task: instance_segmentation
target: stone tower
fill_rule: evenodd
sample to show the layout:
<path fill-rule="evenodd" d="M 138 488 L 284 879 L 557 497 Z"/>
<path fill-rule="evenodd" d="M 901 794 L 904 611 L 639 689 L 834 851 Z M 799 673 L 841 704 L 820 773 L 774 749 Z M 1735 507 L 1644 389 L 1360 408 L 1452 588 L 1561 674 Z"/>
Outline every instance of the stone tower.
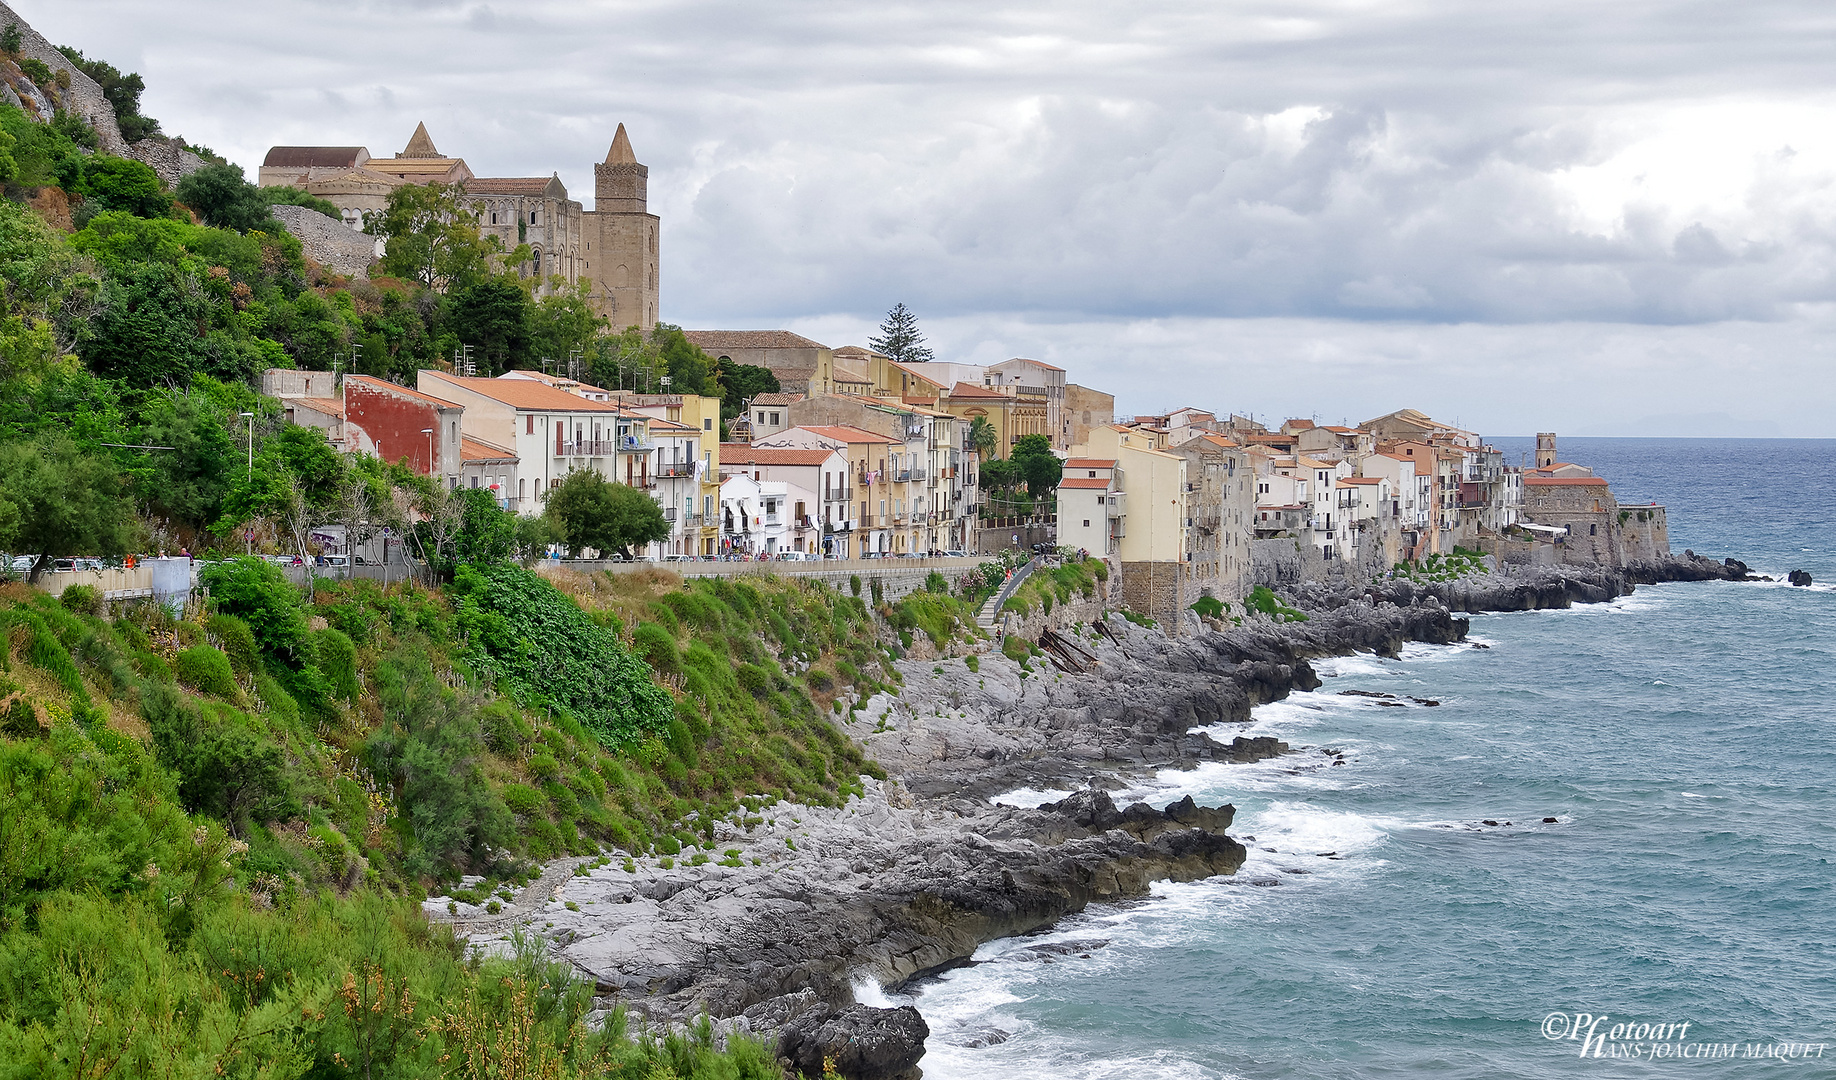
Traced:
<path fill-rule="evenodd" d="M 659 320 L 659 218 L 647 211 L 648 167 L 638 162 L 621 122 L 604 162 L 595 165 L 595 209 L 585 214 L 589 250 L 586 257 L 593 301 L 600 314 L 606 317 L 614 331 L 637 325 L 648 332 Z"/>
<path fill-rule="evenodd" d="M 1538 433 L 1536 437 L 1536 456 L 1535 463 L 1538 468 L 1547 467 L 1556 464 L 1556 433 Z"/>

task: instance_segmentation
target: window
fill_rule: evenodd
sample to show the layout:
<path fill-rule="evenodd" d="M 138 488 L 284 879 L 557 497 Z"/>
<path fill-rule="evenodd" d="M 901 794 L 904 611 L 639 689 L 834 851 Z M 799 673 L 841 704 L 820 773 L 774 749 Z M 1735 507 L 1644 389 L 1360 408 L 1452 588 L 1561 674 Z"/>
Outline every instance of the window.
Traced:
<path fill-rule="evenodd" d="M 703 423 L 704 427 L 703 428 L 704 431 L 709 431 L 713 430 L 713 423 L 712 418 L 704 418 Z"/>
<path fill-rule="evenodd" d="M 518 485 L 518 496 L 520 500 L 526 496 L 526 479 L 522 478 L 519 478 Z"/>
<path fill-rule="evenodd" d="M 1089 519 L 1083 519 L 1083 527 L 1088 528 L 1090 527 L 1091 523 Z"/>
<path fill-rule="evenodd" d="M 1088 470 L 1088 478 L 1096 478 L 1097 474 L 1095 470 Z"/>
<path fill-rule="evenodd" d="M 477 475 L 473 475 L 470 479 L 470 487 L 476 489 L 480 486 L 479 482 L 479 478 Z"/>
<path fill-rule="evenodd" d="M 534 225 L 538 223 L 538 211 L 532 210 L 530 213 L 530 219 L 529 224 Z"/>
<path fill-rule="evenodd" d="M 533 414 L 526 414 L 526 434 L 534 434 L 535 418 Z"/>
<path fill-rule="evenodd" d="M 780 413 L 774 411 L 771 415 L 771 425 L 775 426 L 780 423 Z"/>

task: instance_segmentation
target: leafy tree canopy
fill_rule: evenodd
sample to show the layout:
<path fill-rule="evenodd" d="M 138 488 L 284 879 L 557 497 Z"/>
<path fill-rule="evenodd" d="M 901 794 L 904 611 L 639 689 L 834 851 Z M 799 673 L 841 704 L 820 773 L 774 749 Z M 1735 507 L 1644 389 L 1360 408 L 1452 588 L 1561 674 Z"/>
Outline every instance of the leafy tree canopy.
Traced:
<path fill-rule="evenodd" d="M 178 201 L 198 213 L 209 226 L 245 233 L 258 227 L 277 232 L 277 227 L 267 225 L 272 218 L 270 203 L 261 190 L 248 182 L 240 166 L 211 164 L 183 178 L 174 191 Z"/>
<path fill-rule="evenodd" d="M 83 163 L 75 192 L 85 198 L 85 212 L 117 210 L 145 218 L 165 217 L 173 208 L 173 197 L 165 189 L 157 174 L 142 162 L 105 155 L 96 155 Z"/>
<path fill-rule="evenodd" d="M 1055 489 L 1062 478 L 1062 460 L 1053 453 L 1049 437 L 1042 434 L 1030 434 L 1019 438 L 1012 452 L 1011 459 L 1019 469 L 1030 494 L 1036 498 L 1041 497 Z"/>
<path fill-rule="evenodd" d="M 609 481 L 593 470 L 578 470 L 569 474 L 548 496 L 546 511 L 571 553 L 577 557 L 588 549 L 630 557 L 632 547 L 667 539 L 670 529 L 658 504 L 635 488 Z"/>
<path fill-rule="evenodd" d="M 782 391 L 779 381 L 771 369 L 760 366 L 739 364 L 724 358 L 716 362 L 722 401 L 721 414 L 722 420 L 732 420 L 744 411 L 745 402 L 762 393 L 776 393 Z"/>
<path fill-rule="evenodd" d="M 411 184 L 396 188 L 390 195 L 386 208 L 367 223 L 369 231 L 385 240 L 385 254 L 380 264 L 385 273 L 443 291 L 461 289 L 487 279 L 499 266 L 528 260 L 528 253 L 523 247 L 507 253 L 498 237 L 482 233 L 475 212 L 465 200 L 463 185 Z"/>
<path fill-rule="evenodd" d="M 513 279 L 494 277 L 480 280 L 455 290 L 450 294 L 451 310 L 448 327 L 461 343 L 474 346 L 473 357 L 479 376 L 492 377 L 528 362 L 532 336 L 532 302 L 527 292 Z"/>
<path fill-rule="evenodd" d="M 33 573 L 41 573 L 53 558 L 77 555 L 112 555 L 125 553 L 138 537 L 130 502 L 124 497 L 120 472 L 113 462 L 97 454 L 82 451 L 67 437 L 50 433 L 30 442 L 0 443 L 0 550 L 40 555 Z"/>
<path fill-rule="evenodd" d="M 136 73 L 124 73 L 103 60 L 86 58 L 80 50 L 67 46 L 58 47 L 77 69 L 97 83 L 113 109 L 123 137 L 130 144 L 160 133 L 158 121 L 140 114 L 140 98 L 145 88 L 144 80 Z"/>

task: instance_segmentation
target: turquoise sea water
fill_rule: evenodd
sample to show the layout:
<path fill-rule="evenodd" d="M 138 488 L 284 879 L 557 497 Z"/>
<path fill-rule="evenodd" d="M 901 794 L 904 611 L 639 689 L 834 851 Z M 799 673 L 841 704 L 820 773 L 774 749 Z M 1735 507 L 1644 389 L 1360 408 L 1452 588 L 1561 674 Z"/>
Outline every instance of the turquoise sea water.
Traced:
<path fill-rule="evenodd" d="M 1645 587 L 1609 605 L 1474 618 L 1472 637 L 1490 649 L 1416 646 L 1397 662 L 1362 656 L 1321 663 L 1322 689 L 1258 708 L 1252 732 L 1345 751 L 1349 765 L 1307 769 L 1319 756 L 1169 774 L 1133 794 L 1160 803 L 1185 794 L 1234 803 L 1251 860 L 1234 879 L 1158 887 L 1146 902 L 1089 911 L 1044 938 L 992 943 L 968 966 L 923 986 L 914 998 L 934 1030 L 922 1067 L 932 1080 L 997 1077 L 1518 1077 L 1836 1074 L 1836 589 L 1836 441 L 1564 440 L 1562 458 L 1596 466 L 1624 500 L 1666 503 L 1674 549 L 1742 557 L 1761 573 L 1809 569 L 1819 585 L 1701 583 Z M 1592 1032 L 1606 1037 L 1617 1024 L 1692 1025 L 1677 1044 L 1829 1043 L 1821 1060 L 1581 1060 L 1581 1042 L 1543 1037 L 1549 1014 L 1607 1016 Z M 1107 946 L 1046 964 L 1022 949 L 1046 941 L 1108 941 Z M 1440 699 L 1441 707 L 1389 708 L 1338 693 L 1352 688 Z"/>

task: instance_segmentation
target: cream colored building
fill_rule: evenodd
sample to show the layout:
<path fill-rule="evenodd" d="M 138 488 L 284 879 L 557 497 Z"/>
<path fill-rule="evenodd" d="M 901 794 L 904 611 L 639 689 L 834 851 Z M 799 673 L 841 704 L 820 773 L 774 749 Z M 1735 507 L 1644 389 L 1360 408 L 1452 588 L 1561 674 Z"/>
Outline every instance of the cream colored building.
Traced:
<path fill-rule="evenodd" d="M 1093 430 L 1089 442 L 1072 450 L 1072 458 L 1114 460 L 1122 481 L 1117 492 L 1123 500 L 1122 528 L 1112 558 L 1120 565 L 1120 594 L 1124 605 L 1159 620 L 1170 632 L 1179 633 L 1185 611 L 1198 596 L 1187 568 L 1185 522 L 1190 515 L 1190 495 L 1187 489 L 1187 460 L 1182 456 L 1153 448 L 1151 437 L 1119 424 Z"/>

